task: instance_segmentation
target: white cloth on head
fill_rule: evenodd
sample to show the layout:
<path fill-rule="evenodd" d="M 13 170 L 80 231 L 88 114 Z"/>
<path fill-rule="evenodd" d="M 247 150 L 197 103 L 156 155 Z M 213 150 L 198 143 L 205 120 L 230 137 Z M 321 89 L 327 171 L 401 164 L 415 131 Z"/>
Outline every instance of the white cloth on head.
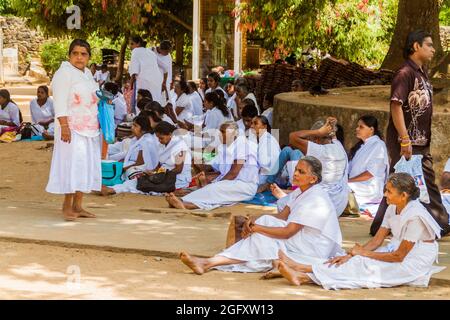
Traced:
<path fill-rule="evenodd" d="M 367 171 L 373 176 L 369 180 L 357 182 L 349 182 L 348 184 L 351 190 L 355 193 L 355 197 L 360 207 L 373 204 L 379 204 L 383 197 L 383 192 L 389 170 L 389 160 L 385 143 L 378 136 L 374 135 L 365 141 L 349 163 L 349 179 L 353 178 Z"/>
<path fill-rule="evenodd" d="M 450 157 L 447 161 L 447 162 L 444 168 L 444 172 L 450 172 Z"/>
<path fill-rule="evenodd" d="M 128 72 L 130 75 L 137 74 L 136 83 L 136 92 L 140 89 L 145 89 L 150 91 L 152 95 L 154 101 L 160 102 L 162 105 L 163 101 L 162 102 L 161 88 L 163 79 L 157 63 L 157 56 L 150 48 L 139 47 L 132 50 L 131 55 L 131 60 Z"/>
<path fill-rule="evenodd" d="M 271 127 L 273 126 L 273 107 L 271 107 L 267 109 L 261 114 L 266 117 Z"/>
<path fill-rule="evenodd" d="M 232 205 L 241 201 L 251 200 L 256 193 L 257 189 L 258 175 L 257 152 L 257 145 L 243 137 L 239 135 L 233 143 L 228 146 L 222 144 L 218 146 L 216 157 L 208 163 L 220 174 L 213 182 L 183 197 L 183 201 L 192 203 L 203 210 L 209 210 L 227 205 Z M 237 177 L 233 180 L 222 180 L 225 175 L 229 172 L 232 166 L 235 161 L 244 163 Z"/>
<path fill-rule="evenodd" d="M 281 150 L 278 141 L 270 133 L 266 131 L 259 139 L 257 143 L 255 134 L 251 134 L 249 138 L 250 140 L 255 142 L 258 146 L 258 164 L 260 168 L 259 173 L 259 185 L 266 183 L 268 176 L 278 172 L 278 161 L 279 155 Z"/>
<path fill-rule="evenodd" d="M 0 107 L 0 120 L 3 120 L 8 122 L 12 122 L 18 127 L 20 126 L 20 122 L 19 109 L 17 105 L 12 102 L 9 102 L 6 106 L 5 108 Z"/>
<path fill-rule="evenodd" d="M 242 261 L 245 263 L 215 267 L 215 269 L 226 271 L 249 272 L 263 272 L 272 269 L 272 261 L 279 258 L 278 251 L 282 251 L 292 259 L 303 264 L 322 263 L 328 259 L 342 253 L 342 236 L 334 207 L 326 192 L 317 184 L 303 193 L 298 192 L 289 204 L 290 212 L 287 221 L 282 220 L 269 215 L 265 215 L 257 219 L 255 223 L 262 226 L 283 228 L 292 223 L 304 226 L 296 234 L 287 239 L 278 239 L 255 233 L 247 238 L 240 241 L 217 255 Z"/>
<path fill-rule="evenodd" d="M 183 168 L 181 173 L 177 174 L 176 185 L 177 189 L 183 188 L 187 188 L 192 180 L 191 169 L 191 153 L 189 148 L 185 142 L 181 137 L 173 136 L 170 141 L 166 146 L 161 144 L 159 146 L 159 162 L 164 169 L 171 170 L 175 168 L 177 157 L 181 152 L 185 152 L 185 159 Z"/>
<path fill-rule="evenodd" d="M 440 237 L 441 229 L 422 204 L 418 200 L 409 202 L 399 215 L 396 214 L 396 207 L 392 205 L 388 207 L 381 227 L 390 229 L 393 237 L 388 245 L 377 249 L 376 252 L 393 252 L 398 249 L 402 241 L 414 242 L 414 246 L 402 262 L 386 262 L 361 256 L 355 256 L 345 263 L 337 267 L 328 268 L 328 265 L 318 264 L 312 264 L 313 273 L 308 274 L 313 281 L 327 289 L 349 289 L 370 288 L 391 287 L 403 285 L 426 287 L 433 273 L 439 272 L 445 268 L 434 267 L 433 263 L 438 259 L 438 243 L 434 241 L 430 243 L 425 241 L 433 240 Z"/>
<path fill-rule="evenodd" d="M 46 102 L 41 106 L 37 103 L 37 98 L 36 98 L 30 101 L 30 110 L 32 122 L 34 124 L 38 124 L 41 122 L 47 122 L 55 119 L 55 112 L 53 104 L 53 100 L 51 98 L 47 98 Z"/>
<path fill-rule="evenodd" d="M 252 100 L 254 102 L 258 112 L 258 116 L 259 114 L 260 116 L 261 112 L 260 108 L 257 102 L 257 100 L 254 94 L 250 92 L 251 93 L 248 93 L 246 97 L 242 100 L 248 99 Z"/>
<path fill-rule="evenodd" d="M 126 101 L 122 93 L 118 92 L 112 101 L 112 102 L 114 106 L 114 119 L 116 126 L 123 122 L 124 121 L 127 114 L 127 106 Z"/>
<path fill-rule="evenodd" d="M 188 95 L 191 101 L 193 109 L 193 115 L 195 116 L 199 116 L 203 115 L 203 101 L 200 94 L 198 92 L 194 92 Z"/>

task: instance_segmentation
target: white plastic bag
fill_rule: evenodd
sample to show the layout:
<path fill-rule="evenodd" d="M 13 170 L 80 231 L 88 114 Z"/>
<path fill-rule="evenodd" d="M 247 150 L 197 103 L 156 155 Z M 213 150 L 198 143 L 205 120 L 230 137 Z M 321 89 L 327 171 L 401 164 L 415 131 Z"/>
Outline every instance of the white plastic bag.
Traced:
<path fill-rule="evenodd" d="M 420 190 L 420 201 L 428 204 L 430 201 L 426 185 L 422 167 L 422 161 L 423 155 L 412 155 L 408 161 L 403 155 L 394 167 L 396 173 L 402 172 L 410 174 L 414 178 L 416 185 Z"/>

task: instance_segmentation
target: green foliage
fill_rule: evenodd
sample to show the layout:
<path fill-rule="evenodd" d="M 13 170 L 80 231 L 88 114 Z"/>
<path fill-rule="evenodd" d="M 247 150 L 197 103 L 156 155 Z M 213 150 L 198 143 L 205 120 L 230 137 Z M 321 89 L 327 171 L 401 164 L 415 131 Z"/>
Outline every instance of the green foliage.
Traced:
<path fill-rule="evenodd" d="M 253 31 L 253 35 L 265 39 L 264 47 L 274 52 L 275 59 L 293 52 L 299 53 L 308 48 L 315 48 L 334 56 L 367 65 L 380 65 L 388 49 L 395 25 L 398 4 L 397 0 L 349 0 L 319 1 L 297 0 L 275 0 L 269 1 L 255 0 L 241 5 L 237 12 L 241 18 L 241 26 L 246 30 Z"/>
<path fill-rule="evenodd" d="M 10 15 L 15 14 L 15 11 L 12 6 L 11 1 L 12 0 L 0 0 L 0 15 Z"/>
<path fill-rule="evenodd" d="M 440 24 L 446 26 L 450 26 L 450 0 L 443 0 L 441 6 L 440 14 L 439 16 Z"/>
<path fill-rule="evenodd" d="M 62 62 L 68 60 L 68 50 L 72 40 L 67 38 L 61 38 L 59 39 L 52 40 L 43 44 L 41 48 L 41 60 L 44 68 L 51 76 L 57 70 Z M 91 51 L 92 55 L 90 61 L 90 63 L 102 64 L 102 54 L 101 49 L 103 48 L 114 49 L 120 52 L 120 48 L 122 39 L 120 38 L 114 41 L 108 38 L 103 38 L 92 34 L 87 40 L 90 44 L 92 49 Z M 130 53 L 128 50 L 126 57 L 126 59 L 130 59 Z"/>

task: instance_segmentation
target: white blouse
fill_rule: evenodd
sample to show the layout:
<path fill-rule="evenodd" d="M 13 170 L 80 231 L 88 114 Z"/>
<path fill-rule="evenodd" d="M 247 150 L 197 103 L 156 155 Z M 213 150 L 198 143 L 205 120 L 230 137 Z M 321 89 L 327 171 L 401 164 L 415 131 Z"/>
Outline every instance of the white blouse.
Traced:
<path fill-rule="evenodd" d="M 119 92 L 114 98 L 112 102 L 114 106 L 114 119 L 116 126 L 124 121 L 124 119 L 127 114 L 127 107 L 125 99 L 123 95 Z"/>
<path fill-rule="evenodd" d="M 47 100 L 44 105 L 40 106 L 37 101 L 37 97 L 30 102 L 30 110 L 32 121 L 32 123 L 37 124 L 41 122 L 47 122 L 51 120 L 54 120 L 55 116 L 55 112 L 53 104 L 53 100 L 51 98 L 47 98 Z"/>
<path fill-rule="evenodd" d="M 19 109 L 17 105 L 11 102 L 9 102 L 4 109 L 0 107 L 0 120 L 3 120 L 8 122 L 12 122 L 18 127 L 20 126 L 20 122 Z"/>
<path fill-rule="evenodd" d="M 176 164 L 177 158 L 181 152 L 185 152 L 185 156 L 184 165 L 181 173 L 178 174 L 176 180 L 176 188 L 187 188 L 192 180 L 191 169 L 191 153 L 189 148 L 183 139 L 177 136 L 173 136 L 170 142 L 166 145 L 159 144 L 159 162 L 162 167 L 168 170 L 173 170 Z"/>
<path fill-rule="evenodd" d="M 204 120 L 205 128 L 203 129 L 207 130 L 214 129 L 219 130 L 221 125 L 225 122 L 228 121 L 232 120 L 230 112 L 227 117 L 223 115 L 222 111 L 215 107 L 214 108 L 206 111 Z"/>
<path fill-rule="evenodd" d="M 183 111 L 176 118 L 180 121 L 188 120 L 188 121 L 192 118 L 193 114 L 193 106 L 190 97 L 185 93 L 183 93 L 176 99 L 175 104 L 176 107 L 183 108 Z"/>
<path fill-rule="evenodd" d="M 194 92 L 190 94 L 189 93 L 189 98 L 190 98 L 193 109 L 193 115 L 196 116 L 203 115 L 203 101 L 200 94 L 198 92 Z"/>

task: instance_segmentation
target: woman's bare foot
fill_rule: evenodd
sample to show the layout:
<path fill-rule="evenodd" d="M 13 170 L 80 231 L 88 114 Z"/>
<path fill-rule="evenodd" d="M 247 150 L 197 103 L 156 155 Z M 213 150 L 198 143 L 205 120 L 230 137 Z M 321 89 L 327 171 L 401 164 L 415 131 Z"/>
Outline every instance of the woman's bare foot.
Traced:
<path fill-rule="evenodd" d="M 267 183 L 260 185 L 257 190 L 257 193 L 261 193 L 267 190 L 268 190 L 270 185 Z"/>
<path fill-rule="evenodd" d="M 87 211 L 82 208 L 73 208 L 73 211 L 79 216 L 77 217 L 88 218 L 96 218 L 96 215 Z"/>
<path fill-rule="evenodd" d="M 75 212 L 70 208 L 63 208 L 63 216 L 65 221 L 74 221 L 78 218 L 78 214 Z"/>
<path fill-rule="evenodd" d="M 203 187 L 207 185 L 208 184 L 208 180 L 204 171 L 201 171 L 201 172 L 194 176 L 193 179 L 196 179 L 197 184 L 199 187 Z"/>
<path fill-rule="evenodd" d="M 287 195 L 277 184 L 271 184 L 270 187 L 270 189 L 273 195 L 274 196 L 278 199 L 280 199 Z"/>
<path fill-rule="evenodd" d="M 181 200 L 176 196 L 172 193 L 169 193 L 166 197 L 166 201 L 168 202 L 171 207 L 179 209 L 186 209 L 186 208 Z"/>
<path fill-rule="evenodd" d="M 298 263 L 290 258 L 281 250 L 279 250 L 278 253 L 280 261 L 284 262 L 286 265 L 296 271 L 306 273 L 310 273 L 313 271 L 312 270 L 311 266 L 309 266 Z"/>
<path fill-rule="evenodd" d="M 200 275 L 206 272 L 205 271 L 204 267 L 197 257 L 192 257 L 188 254 L 184 252 L 181 252 L 180 254 L 180 258 L 182 262 L 192 270 L 195 274 Z"/>
<path fill-rule="evenodd" d="M 260 278 L 260 280 L 268 280 L 276 278 L 281 278 L 282 276 L 280 272 L 276 269 L 272 269 L 262 275 Z"/>
<path fill-rule="evenodd" d="M 112 195 L 116 193 L 114 189 L 106 186 L 104 185 L 102 185 L 101 192 L 100 192 L 102 196 L 107 196 Z"/>
<path fill-rule="evenodd" d="M 198 189 L 199 188 L 193 187 L 192 187 L 188 189 L 182 189 L 176 190 L 173 192 L 175 196 L 180 197 L 182 197 L 189 194 Z"/>
<path fill-rule="evenodd" d="M 280 274 L 292 284 L 298 286 L 302 285 L 301 284 L 301 282 L 298 277 L 296 271 L 295 271 L 286 265 L 284 262 L 280 262 L 278 268 L 280 272 Z"/>

